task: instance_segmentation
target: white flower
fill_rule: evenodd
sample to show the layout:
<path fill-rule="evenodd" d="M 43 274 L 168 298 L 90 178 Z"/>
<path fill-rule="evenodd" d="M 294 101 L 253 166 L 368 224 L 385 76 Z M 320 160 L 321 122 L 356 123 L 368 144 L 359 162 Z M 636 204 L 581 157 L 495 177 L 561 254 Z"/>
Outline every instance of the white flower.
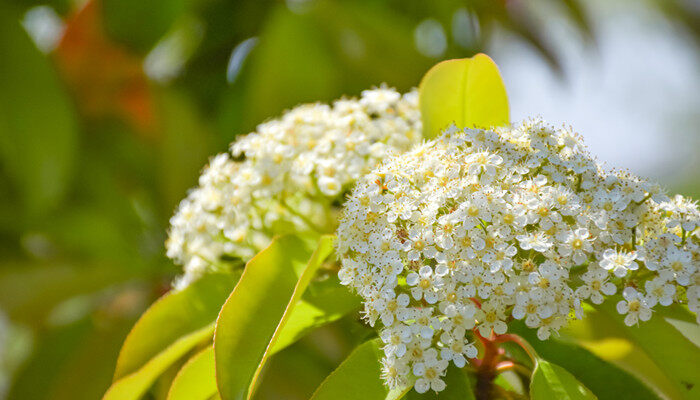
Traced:
<path fill-rule="evenodd" d="M 691 276 L 698 268 L 697 260 L 693 263 L 691 252 L 681 250 L 675 247 L 670 247 L 667 252 L 665 261 L 668 271 L 672 273 L 678 283 L 682 285 L 688 285 Z"/>
<path fill-rule="evenodd" d="M 442 285 L 442 279 L 438 275 L 434 274 L 430 266 L 424 266 L 420 268 L 419 273 L 411 272 L 406 278 L 406 283 L 411 286 L 411 294 L 415 300 L 420 300 L 423 298 L 430 304 L 434 304 L 438 299 L 437 289 Z"/>
<path fill-rule="evenodd" d="M 382 366 L 382 370 L 381 377 L 391 389 L 403 386 L 407 383 L 407 378 L 410 372 L 410 368 L 405 360 L 392 357 L 386 357 L 381 360 Z"/>
<path fill-rule="evenodd" d="M 436 392 L 442 391 L 445 387 L 445 382 L 440 378 L 444 375 L 449 361 L 441 359 L 439 361 L 434 349 L 429 349 L 426 353 L 425 359 L 413 365 L 413 374 L 418 378 L 415 383 L 414 387 L 417 393 L 424 393 L 431 389 Z"/>
<path fill-rule="evenodd" d="M 559 239 L 563 242 L 559 247 L 560 254 L 564 256 L 572 256 L 573 260 L 575 264 L 583 264 L 588 258 L 587 254 L 593 251 L 592 239 L 587 228 L 579 228 L 562 235 Z"/>
<path fill-rule="evenodd" d="M 645 297 L 635 289 L 631 287 L 626 287 L 623 291 L 624 300 L 619 301 L 617 304 L 617 310 L 620 314 L 625 315 L 624 321 L 627 326 L 637 325 L 638 321 L 646 321 L 650 319 L 652 314 L 649 303 Z"/>
<path fill-rule="evenodd" d="M 545 232 L 539 231 L 541 232 L 534 232 L 520 235 L 516 236 L 516 237 L 520 243 L 520 247 L 524 250 L 529 250 L 531 249 L 540 252 L 544 252 L 553 246 L 552 238 L 548 236 Z"/>
<path fill-rule="evenodd" d="M 491 154 L 486 151 L 483 151 L 468 155 L 465 159 L 465 162 L 468 166 L 468 172 L 472 175 L 479 175 L 482 171 L 489 176 L 494 176 L 496 173 L 496 168 L 504 161 L 501 157 L 495 154 Z"/>
<path fill-rule="evenodd" d="M 507 326 L 504 321 L 505 315 L 503 308 L 500 305 L 492 303 L 484 303 L 481 308 L 477 313 L 477 318 L 480 322 L 478 326 L 479 332 L 483 337 L 490 337 L 492 329 L 495 334 L 504 334 L 507 330 Z"/>
<path fill-rule="evenodd" d="M 382 330 L 380 337 L 385 344 L 383 350 L 387 356 L 392 356 L 401 357 L 405 354 L 407 349 L 406 344 L 411 342 L 412 336 L 410 327 L 402 323 L 398 323 Z"/>
<path fill-rule="evenodd" d="M 478 354 L 478 351 L 474 345 L 470 343 L 462 336 L 453 336 L 446 333 L 441 337 L 441 341 L 446 346 L 442 348 L 440 353 L 442 360 L 452 361 L 457 367 L 461 368 L 465 366 L 467 358 L 476 358 Z"/>
<path fill-rule="evenodd" d="M 637 270 L 639 266 L 636 260 L 637 256 L 637 252 L 626 252 L 622 250 L 606 249 L 603 254 L 600 263 L 600 267 L 604 269 L 612 272 L 618 277 L 623 277 L 626 275 L 628 270 Z"/>
<path fill-rule="evenodd" d="M 674 296 L 676 292 L 676 288 L 671 284 L 662 276 L 658 276 L 653 279 L 646 282 L 645 284 L 645 288 L 647 295 L 646 297 L 649 307 L 654 307 L 657 303 L 663 306 L 668 306 L 672 304 Z"/>
<path fill-rule="evenodd" d="M 604 299 L 603 295 L 610 296 L 616 293 L 617 289 L 613 283 L 608 281 L 608 273 L 604 270 L 599 268 L 595 269 L 591 268 L 580 277 L 585 284 L 576 289 L 576 294 L 584 299 L 590 298 L 591 302 L 595 304 L 601 304 Z"/>

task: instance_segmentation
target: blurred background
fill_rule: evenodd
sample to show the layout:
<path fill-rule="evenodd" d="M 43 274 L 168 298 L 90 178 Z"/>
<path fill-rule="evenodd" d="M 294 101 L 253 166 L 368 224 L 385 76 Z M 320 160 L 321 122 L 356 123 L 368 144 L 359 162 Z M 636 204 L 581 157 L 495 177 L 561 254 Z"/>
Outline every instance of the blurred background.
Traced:
<path fill-rule="evenodd" d="M 286 0 L 0 0 L 0 399 L 99 399 L 109 385 L 121 343 L 138 316 L 154 299 L 166 292 L 178 269 L 163 256 L 168 219 L 211 155 L 225 150 L 236 135 L 252 131 L 257 124 L 301 102 L 332 100 L 384 82 L 403 91 L 415 86 L 429 67 L 440 60 L 487 52 L 500 66 L 509 94 L 513 121 L 537 114 L 554 123 L 573 125 L 602 161 L 660 181 L 672 191 L 700 198 L 700 3 L 693 0 Z M 325 345 L 343 332 L 343 320 L 275 356 L 265 378 L 260 398 L 306 398 L 351 348 Z"/>

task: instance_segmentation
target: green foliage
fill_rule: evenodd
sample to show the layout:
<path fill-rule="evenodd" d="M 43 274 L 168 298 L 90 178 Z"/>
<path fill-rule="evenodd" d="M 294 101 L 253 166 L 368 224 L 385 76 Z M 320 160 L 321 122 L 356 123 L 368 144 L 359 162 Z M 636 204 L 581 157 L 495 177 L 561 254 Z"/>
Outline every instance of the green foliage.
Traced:
<path fill-rule="evenodd" d="M 389 390 L 383 383 L 381 379 L 381 368 L 380 359 L 384 356 L 380 346 L 382 342 L 376 339 L 368 341 L 357 347 L 343 363 L 332 373 L 326 378 L 312 396 L 311 400 L 331 400 L 340 398 L 350 400 L 395 400 L 401 398 L 411 389 L 411 385 L 401 389 Z"/>
<path fill-rule="evenodd" d="M 0 50 L 3 60 L 0 64 L 0 130 L 0 164 L 11 179 L 12 187 L 18 194 L 20 201 L 13 206 L 24 217 L 36 218 L 57 207 L 65 195 L 75 163 L 76 150 L 78 139 L 78 128 L 70 98 L 65 93 L 56 73 L 23 30 L 13 9 L 5 4 L 0 4 Z"/>
<path fill-rule="evenodd" d="M 212 274 L 201 278 L 182 291 L 168 294 L 155 303 L 138 321 L 127 337 L 118 359 L 113 384 L 105 395 L 104 399 L 137 399 L 148 390 L 158 377 L 182 357 L 199 344 L 208 340 L 213 336 L 216 316 L 226 296 L 235 284 L 235 276 L 228 274 Z"/>
<path fill-rule="evenodd" d="M 221 306 L 236 282 L 235 276 L 227 274 L 211 274 L 203 277 L 186 288 L 182 291 L 169 293 L 152 305 L 142 316 L 128 335 L 121 350 L 115 373 L 115 380 L 119 380 L 143 367 L 148 361 L 160 354 L 181 338 L 200 335 L 205 338 L 204 332 L 212 330 L 215 321 Z"/>
<path fill-rule="evenodd" d="M 169 367 L 196 346 L 210 338 L 214 332 L 214 323 L 183 336 L 178 339 L 161 352 L 152 358 L 136 371 L 117 380 L 109 389 L 103 398 L 105 400 L 135 400 L 142 397 L 160 375 L 164 373 Z"/>
<path fill-rule="evenodd" d="M 625 325 L 622 318 L 615 309 L 615 300 L 611 300 L 596 308 L 586 307 L 586 318 L 581 321 L 576 321 L 562 333 L 569 339 L 575 341 L 606 361 L 612 362 L 622 367 L 656 390 L 671 398 L 688 399 L 696 398 L 700 379 L 695 365 L 700 353 L 700 348 L 686 337 L 673 325 L 660 315 L 656 315 L 649 321 L 630 327 Z M 686 312 L 678 309 L 667 311 L 681 318 Z"/>
<path fill-rule="evenodd" d="M 276 239 L 265 249 L 249 261 L 238 284 L 222 308 L 218 319 L 214 341 L 217 383 L 223 400 L 250 398 L 256 381 L 274 343 L 280 335 L 284 335 L 284 327 L 295 306 L 321 264 L 332 252 L 332 237 L 328 236 L 322 237 L 316 250 L 313 254 L 305 248 L 305 242 L 294 236 L 283 236 Z"/>
<path fill-rule="evenodd" d="M 255 306 L 221 308 L 240 275 L 217 274 L 198 281 L 188 289 L 166 295 L 142 315 L 125 340 L 118 360 L 119 347 L 137 315 L 165 290 L 179 270 L 163 257 L 162 245 L 172 209 L 194 183 L 208 156 L 224 150 L 231 139 L 285 109 L 305 101 L 326 101 L 385 82 L 402 90 L 410 89 L 436 60 L 416 51 L 413 40 L 415 24 L 433 17 L 448 30 L 462 1 L 308 1 L 303 12 L 293 12 L 278 1 L 101 0 L 101 20 L 80 39 L 97 42 L 73 81 L 60 69 L 60 49 L 42 55 L 18 22 L 30 6 L 49 4 L 67 21 L 83 2 L 63 0 L 11 0 L 0 5 L 0 239 L 0 307 L 13 322 L 31 329 L 34 346 L 14 376 L 8 399 L 95 399 L 105 393 L 116 370 L 108 398 L 218 399 L 214 370 L 213 325 L 220 312 L 226 316 L 218 330 L 217 362 L 224 363 L 219 385 L 249 396 L 256 383 L 278 391 L 257 389 L 262 398 L 307 398 L 306 385 L 309 392 L 369 332 L 353 319 L 360 300 L 340 285 L 333 272 L 318 267 L 331 248 L 326 237 L 314 255 L 294 239 L 280 239 L 287 244 L 255 259 L 245 285 Z M 696 398 L 700 380 L 694 363 L 699 351 L 668 319 L 635 328 L 625 328 L 613 310 L 594 312 L 597 323 L 639 358 L 621 360 L 602 350 L 586 332 L 568 332 L 583 347 L 556 341 L 531 341 L 543 358 L 567 369 L 600 398 L 652 398 L 640 378 L 671 398 Z M 134 127 L 118 112 L 107 117 L 91 115 L 80 91 L 106 91 L 119 102 L 133 94 L 130 80 L 94 65 L 118 66 L 122 58 L 104 60 L 103 47 L 135 58 L 129 74 L 142 75 L 143 57 L 182 21 L 201 23 L 203 38 L 182 73 L 168 83 L 144 82 L 146 97 L 136 99 L 138 108 L 151 110 L 157 127 L 146 133 Z M 505 91 L 495 66 L 482 55 L 454 63 L 456 70 L 437 73 L 432 84 L 422 84 L 431 135 L 453 120 L 459 124 L 497 124 L 509 121 Z M 483 49 L 492 26 L 500 26 L 528 41 L 557 69 L 558 59 L 529 12 L 507 8 L 506 2 L 474 1 L 468 7 L 483 32 L 467 46 L 451 37 L 444 58 L 470 56 Z M 376 340 L 360 345 L 315 394 L 334 393 L 338 399 L 360 387 L 388 396 L 378 377 L 380 352 Z M 226 64 L 235 45 L 252 36 L 259 39 L 235 82 L 226 82 Z M 471 398 L 473 376 L 451 367 L 447 373 L 448 388 L 439 398 Z M 594 36 L 585 8 L 577 1 L 558 2 L 588 37 Z M 680 5 L 664 2 L 664 10 L 695 30 L 697 26 Z M 66 323 L 55 316 L 77 304 Z M 93 84 L 92 75 L 104 76 L 106 89 Z M 454 101 L 460 102 L 453 111 L 440 106 Z M 408 391 L 408 398 L 434 398 Z M 686 322 L 686 316 L 675 314 L 667 317 Z M 251 289 L 260 284 L 269 290 Z"/>
<path fill-rule="evenodd" d="M 188 0 L 152 0 L 148 1 L 128 0 L 102 0 L 103 15 L 108 33 L 113 37 L 141 51 L 147 51 L 164 35 L 177 19 L 181 16 L 192 1 Z"/>
<path fill-rule="evenodd" d="M 423 121 L 424 137 L 433 138 L 453 122 L 459 127 L 487 127 L 505 125 L 510 122 L 507 94 L 496 64 L 487 56 L 483 54 L 477 54 L 474 58 L 443 61 L 429 70 L 421 81 L 420 88 L 420 107 Z"/>
<path fill-rule="evenodd" d="M 614 308 L 614 302 L 610 301 L 603 304 L 599 309 L 601 313 L 606 315 L 611 324 L 615 324 L 629 340 L 645 352 L 673 383 L 683 398 L 688 399 L 694 399 L 700 396 L 700 371 L 697 367 L 697 362 L 700 358 L 700 349 L 686 338 L 672 325 L 662 318 L 653 318 L 649 321 L 638 326 L 629 327 L 625 325 L 621 317 Z"/>
<path fill-rule="evenodd" d="M 546 341 L 542 341 L 537 338 L 534 330 L 527 328 L 521 323 L 511 323 L 511 330 L 517 333 L 531 344 L 541 358 L 560 366 L 572 374 L 600 400 L 640 400 L 647 399 L 651 400 L 658 399 L 657 395 L 642 382 L 619 367 L 600 358 L 584 348 L 573 343 L 565 342 L 556 338 L 551 338 Z"/>
<path fill-rule="evenodd" d="M 218 393 L 216 384 L 214 352 L 213 347 L 209 346 L 195 355 L 182 367 L 173 381 L 167 396 L 168 400 L 206 400 Z"/>
<path fill-rule="evenodd" d="M 596 399 L 597 398 L 570 373 L 558 365 L 542 360 L 538 360 L 537 365 L 533 373 L 532 380 L 530 386 L 530 395 L 532 400 L 548 400 L 552 399 L 573 400 Z"/>

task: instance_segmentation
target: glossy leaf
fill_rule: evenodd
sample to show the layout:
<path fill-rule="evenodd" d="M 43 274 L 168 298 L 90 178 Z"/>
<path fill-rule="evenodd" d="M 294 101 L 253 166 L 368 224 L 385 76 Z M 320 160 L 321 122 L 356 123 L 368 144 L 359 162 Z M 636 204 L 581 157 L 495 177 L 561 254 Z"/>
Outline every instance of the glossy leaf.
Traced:
<path fill-rule="evenodd" d="M 304 241 L 295 236 L 288 235 L 276 238 L 270 245 L 249 261 L 239 282 L 221 310 L 217 324 L 214 343 L 217 383 L 221 397 L 225 400 L 250 398 L 257 378 L 275 343 L 282 333 L 286 322 L 318 268 L 332 251 L 332 236 L 321 237 L 317 250 L 312 254 L 307 250 Z"/>
<path fill-rule="evenodd" d="M 181 369 L 173 381 L 167 397 L 168 400 L 207 400 L 217 393 L 215 371 L 214 352 L 213 347 L 210 346 L 193 356 Z"/>
<path fill-rule="evenodd" d="M 553 399 L 564 400 L 577 400 L 596 399 L 596 396 L 582 384 L 570 373 L 563 368 L 555 364 L 542 360 L 538 360 L 530 385 L 530 396 L 532 400 L 549 400 Z"/>
<path fill-rule="evenodd" d="M 2 59 L 0 65 L 0 165 L 10 178 L 27 216 L 35 217 L 58 205 L 66 192 L 72 173 L 77 145 L 77 125 L 70 99 L 64 91 L 47 57 L 40 52 L 20 25 L 20 17 L 6 4 L 0 4 L 0 52 Z"/>
<path fill-rule="evenodd" d="M 359 346 L 342 362 L 340 366 L 325 379 L 312 396 L 311 400 L 333 400 L 337 399 L 352 400 L 390 400 L 401 399 L 411 389 L 411 385 L 404 388 L 391 390 L 383 384 L 381 377 L 381 360 L 383 353 L 380 347 L 381 341 L 377 339 L 366 342 Z"/>
<path fill-rule="evenodd" d="M 659 398 L 650 388 L 633 376 L 619 367 L 600 358 L 584 348 L 576 344 L 564 342 L 556 338 L 551 338 L 545 341 L 541 341 L 536 337 L 535 330 L 528 328 L 520 321 L 513 321 L 509 329 L 524 338 L 536 351 L 539 356 L 564 368 L 572 374 L 601 400 L 654 400 Z"/>
<path fill-rule="evenodd" d="M 288 346 L 311 331 L 319 327 L 335 321 L 352 311 L 358 309 L 361 304 L 360 298 L 352 293 L 345 287 L 340 284 L 337 278 L 333 276 L 323 283 L 312 283 L 301 301 L 297 303 L 278 338 L 270 351 L 273 354 Z"/>
<path fill-rule="evenodd" d="M 421 81 L 419 88 L 419 99 L 423 122 L 423 132 L 426 139 L 435 138 L 443 130 L 453 123 L 459 128 L 468 127 L 486 127 L 506 125 L 510 121 L 507 93 L 498 68 L 491 58 L 481 53 L 471 58 L 450 60 L 444 61 L 436 65 L 428 71 Z"/>
<path fill-rule="evenodd" d="M 228 294 L 236 282 L 235 276 L 227 274 L 211 274 L 203 277 L 181 291 L 168 293 L 152 305 L 142 316 L 128 335 L 120 353 L 115 373 L 115 381 L 139 369 L 151 359 L 162 352 L 179 339 L 200 330 L 207 328 L 215 321 L 219 311 Z"/>
<path fill-rule="evenodd" d="M 663 318 L 657 317 L 636 326 L 629 327 L 624 324 L 623 319 L 616 311 L 614 301 L 609 301 L 598 307 L 600 311 L 604 314 L 620 328 L 627 338 L 641 348 L 675 385 L 681 396 L 686 399 L 695 399 L 700 398 L 700 371 L 697 367 L 700 356 L 700 348 L 694 344 L 671 324 Z"/>
<path fill-rule="evenodd" d="M 168 369 L 171 365 L 182 357 L 199 344 L 211 338 L 214 331 L 214 323 L 188 334 L 178 339 L 172 344 L 148 361 L 145 365 L 134 372 L 115 381 L 104 396 L 102 400 L 136 400 L 141 398 L 147 391 L 159 376 Z"/>

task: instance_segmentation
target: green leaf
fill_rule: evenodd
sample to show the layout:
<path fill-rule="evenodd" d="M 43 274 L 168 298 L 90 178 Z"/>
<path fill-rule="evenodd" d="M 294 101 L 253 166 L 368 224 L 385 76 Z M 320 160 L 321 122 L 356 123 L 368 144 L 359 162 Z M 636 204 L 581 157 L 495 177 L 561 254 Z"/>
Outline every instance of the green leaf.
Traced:
<path fill-rule="evenodd" d="M 119 356 L 115 373 L 115 381 L 136 371 L 153 358 L 159 355 L 180 339 L 208 329 L 215 321 L 221 307 L 236 282 L 235 275 L 221 273 L 206 275 L 181 291 L 170 292 L 153 304 L 142 316 L 132 329 L 125 341 Z"/>
<path fill-rule="evenodd" d="M 151 0 L 147 1 L 131 0 L 102 0 L 102 7 L 106 30 L 111 37 L 129 45 L 140 51 L 145 51 L 151 48 L 169 29 L 178 17 L 182 15 L 190 2 L 186 0 Z"/>
<path fill-rule="evenodd" d="M 358 309 L 361 304 L 361 299 L 339 283 L 338 278 L 334 276 L 322 282 L 315 282 L 310 285 L 302 300 L 297 303 L 278 338 L 270 351 L 273 354 L 290 345 L 311 331 L 319 327 L 335 321 L 352 311 Z"/>
<path fill-rule="evenodd" d="M 124 339 L 133 324 L 133 319 L 125 319 L 102 317 L 98 314 L 88 316 L 94 326 L 89 334 L 79 338 L 79 346 L 71 350 L 68 359 L 60 365 L 48 363 L 48 367 L 53 369 L 56 374 L 47 399 L 54 400 L 88 400 L 97 399 L 104 394 L 105 388 L 110 384 L 119 350 Z M 47 376 L 43 375 L 33 381 L 31 385 L 36 385 L 37 380 L 44 380 Z M 38 400 L 38 397 L 23 397 Z"/>
<path fill-rule="evenodd" d="M 454 122 L 459 128 L 468 127 L 486 127 L 506 125 L 510 122 L 508 101 L 505 86 L 501 78 L 498 68 L 491 58 L 480 53 L 471 58 L 448 60 L 437 64 L 426 73 L 419 86 L 419 99 L 423 122 L 424 138 L 431 139 L 436 137 L 447 127 Z"/>
<path fill-rule="evenodd" d="M 206 400 L 212 397 L 217 391 L 215 372 L 214 349 L 210 346 L 193 356 L 179 371 L 172 384 L 168 394 L 168 400 Z"/>
<path fill-rule="evenodd" d="M 63 90 L 56 74 L 45 55 L 41 54 L 19 23 L 20 16 L 4 3 L 0 8 L 0 52 L 3 60 L 0 64 L 0 140 L 0 166 L 10 179 L 28 216 L 36 217 L 57 206 L 66 192 L 74 166 L 77 144 L 77 126 L 71 100 Z"/>
<path fill-rule="evenodd" d="M 530 396 L 532 400 L 546 400 L 557 399 L 559 400 L 596 399 L 595 395 L 578 381 L 574 376 L 563 368 L 555 364 L 542 360 L 538 360 L 537 365 L 533 374 L 530 386 Z"/>
<path fill-rule="evenodd" d="M 168 210 L 174 209 L 182 198 L 186 196 L 187 190 L 196 184 L 201 168 L 206 162 L 211 152 L 211 136 L 195 104 L 180 92 L 173 90 L 162 90 L 157 92 L 155 97 L 161 117 L 163 137 L 159 151 L 159 180 L 160 190 L 163 194 L 164 200 L 161 207 Z"/>
<path fill-rule="evenodd" d="M 333 236 L 325 236 L 321 237 L 317 250 L 312 254 L 307 250 L 304 241 L 295 236 L 288 235 L 275 238 L 270 245 L 248 262 L 239 282 L 221 310 L 217 324 L 214 342 L 217 382 L 221 397 L 225 400 L 250 398 L 259 374 L 277 340 L 283 334 L 283 329 L 293 310 L 320 265 L 332 252 Z"/>
<path fill-rule="evenodd" d="M 633 400 L 655 400 L 659 398 L 652 390 L 636 378 L 617 366 L 600 358 L 584 348 L 575 344 L 563 342 L 555 338 L 551 338 L 545 341 L 541 341 L 536 337 L 535 330 L 527 328 L 521 321 L 513 321 L 509 329 L 524 338 L 536 351 L 539 356 L 546 360 L 557 364 L 573 374 L 577 379 L 594 393 L 600 400 L 622 400 L 626 399 Z"/>
<path fill-rule="evenodd" d="M 142 397 L 160 375 L 164 372 L 175 362 L 199 344 L 211 338 L 213 334 L 215 325 L 213 323 L 205 327 L 181 337 L 164 350 L 148 361 L 145 365 L 129 375 L 123 377 L 112 384 L 103 398 L 103 400 L 136 400 Z"/>
<path fill-rule="evenodd" d="M 333 400 L 337 399 L 352 400 L 392 400 L 401 399 L 412 387 L 412 384 L 404 388 L 390 390 L 384 384 L 381 378 L 381 360 L 383 353 L 380 347 L 380 340 L 376 339 L 365 342 L 359 346 L 342 362 L 340 366 L 323 381 L 312 396 L 311 400 Z"/>
<path fill-rule="evenodd" d="M 0 273 L 0 306 L 14 321 L 33 326 L 41 326 L 50 312 L 61 302 L 74 297 L 97 291 L 116 283 L 122 282 L 130 278 L 129 272 L 112 264 L 88 265 L 73 265 L 54 263 L 43 263 L 39 265 L 12 265 L 8 262 L 3 266 L 7 269 Z"/>
<path fill-rule="evenodd" d="M 250 73 L 245 82 L 247 95 L 245 100 L 244 129 L 253 128 L 261 121 L 284 110 L 303 102 L 324 101 L 330 100 L 338 93 L 342 91 L 341 87 L 343 72 L 334 59 L 329 44 L 312 15 L 293 13 L 282 3 L 272 8 L 259 36 L 259 41 L 251 55 L 247 69 Z"/>
<path fill-rule="evenodd" d="M 671 324 L 663 318 L 656 316 L 649 321 L 641 323 L 637 326 L 628 327 L 624 323 L 623 318 L 615 309 L 615 301 L 608 301 L 597 308 L 603 313 L 621 329 L 625 336 L 647 354 L 651 359 L 675 385 L 681 396 L 686 399 L 695 399 L 700 398 L 700 370 L 697 366 L 700 359 L 700 348 L 694 344 Z"/>

